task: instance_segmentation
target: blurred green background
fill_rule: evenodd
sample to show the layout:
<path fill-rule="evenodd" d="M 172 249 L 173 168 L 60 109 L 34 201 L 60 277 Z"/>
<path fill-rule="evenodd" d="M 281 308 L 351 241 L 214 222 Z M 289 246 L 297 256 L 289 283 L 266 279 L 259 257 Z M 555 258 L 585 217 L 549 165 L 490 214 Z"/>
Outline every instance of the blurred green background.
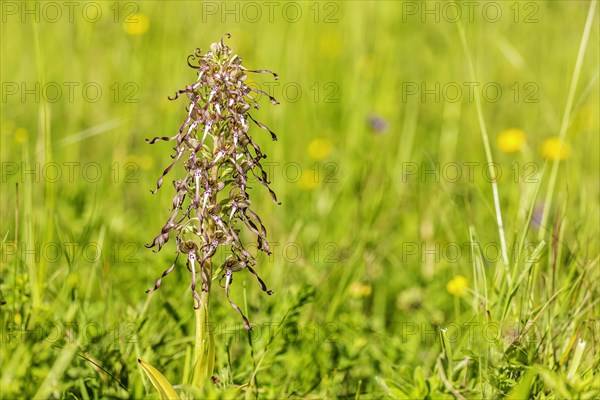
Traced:
<path fill-rule="evenodd" d="M 146 144 L 144 138 L 174 135 L 185 117 L 186 101 L 166 99 L 196 79 L 185 58 L 198 47 L 205 51 L 223 36 L 248 68 L 274 70 L 281 80 L 264 75 L 250 76 L 253 84 L 277 98 L 281 104 L 273 107 L 264 97 L 254 116 L 279 134 L 277 143 L 257 127 L 253 135 L 266 154 L 272 185 L 283 205 L 277 207 L 259 184 L 252 192 L 255 209 L 266 225 L 275 254 L 259 257 L 258 272 L 276 294 L 266 297 L 250 274 L 236 273 L 232 296 L 256 326 L 251 342 L 216 284 L 211 307 L 217 347 L 217 383 L 189 397 L 328 398 L 431 397 L 502 397 L 522 383 L 539 396 L 598 396 L 598 343 L 599 102 L 598 89 L 599 37 L 597 8 L 585 51 L 563 150 L 556 144 L 590 2 L 584 1 L 469 2 L 463 3 L 379 1 L 323 2 L 2 2 L 1 55 L 2 108 L 1 123 L 1 263 L 2 337 L 0 398 L 143 398 L 155 394 L 135 362 L 138 357 L 158 367 L 179 390 L 187 347 L 193 341 L 193 313 L 188 273 L 182 262 L 151 297 L 144 293 L 172 262 L 175 247 L 171 240 L 158 255 L 145 248 L 167 220 L 173 192 L 170 181 L 181 176 L 175 167 L 156 196 L 149 191 L 170 161 L 171 143 Z M 492 190 L 473 91 L 479 91 L 496 168 L 509 262 L 502 261 Z M 547 225 L 539 228 L 553 159 L 561 158 Z M 453 327 L 454 368 L 440 338 L 443 327 Z M 476 76 L 472 78 L 456 24 L 463 25 Z M 522 233 L 530 253 L 543 242 L 532 263 L 517 256 Z M 525 273 L 523 281 L 507 281 L 505 269 Z M 571 377 L 578 340 L 587 342 Z M 510 341 L 520 334 L 531 336 L 527 344 Z"/>

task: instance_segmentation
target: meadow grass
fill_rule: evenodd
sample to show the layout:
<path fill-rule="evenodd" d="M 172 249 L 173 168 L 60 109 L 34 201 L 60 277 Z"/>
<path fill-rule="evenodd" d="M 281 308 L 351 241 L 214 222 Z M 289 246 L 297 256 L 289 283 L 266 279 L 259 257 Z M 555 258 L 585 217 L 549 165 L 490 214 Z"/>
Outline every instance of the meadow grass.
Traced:
<path fill-rule="evenodd" d="M 0 398 L 158 398 L 137 360 L 141 359 L 160 370 L 182 398 L 594 398 L 600 397 L 599 202 L 600 138 L 598 72 L 600 63 L 598 7 L 588 1 L 496 2 L 503 15 L 493 23 L 476 6 L 473 21 L 464 16 L 458 23 L 416 13 L 426 2 L 296 2 L 302 13 L 298 22 L 288 22 L 276 7 L 271 23 L 266 5 L 257 23 L 242 14 L 221 15 L 221 2 L 147 2 L 131 3 L 97 2 L 103 13 L 96 23 L 86 22 L 77 7 L 71 24 L 65 5 L 58 23 L 13 13 L 4 3 L 1 31 L 2 143 L 0 297 L 1 304 Z M 152 295 L 144 293 L 174 258 L 174 239 L 157 255 L 145 248 L 166 220 L 173 190 L 168 179 L 157 195 L 150 194 L 169 159 L 171 144 L 146 145 L 144 138 L 175 135 L 184 115 L 186 102 L 166 100 L 195 78 L 185 59 L 197 46 L 205 50 L 226 33 L 233 35 L 227 42 L 250 69 L 267 67 L 280 75 L 278 87 L 266 76 L 251 77 L 264 90 L 271 90 L 282 104 L 262 107 L 255 115 L 279 135 L 278 143 L 258 128 L 253 135 L 268 157 L 272 187 L 283 204 L 277 207 L 257 181 L 252 189 L 253 203 L 268 231 L 274 255 L 258 257 L 257 271 L 275 293 L 265 297 L 251 274 L 237 273 L 231 295 L 255 327 L 249 334 L 221 291 L 214 289 L 210 307 L 218 382 L 199 388 L 188 385 L 194 340 L 194 312 L 186 267 L 182 262 Z M 382 133 L 368 123 L 373 114 L 388 124 Z M 525 133 L 523 143 L 515 133 L 500 134 L 513 127 Z M 135 9 L 139 12 L 137 22 L 122 22 Z M 497 101 L 489 101 L 498 85 L 503 91 Z M 567 142 L 564 152 L 550 137 Z M 56 84 L 63 92 L 55 102 Z M 463 96 L 454 102 L 456 86 Z"/>

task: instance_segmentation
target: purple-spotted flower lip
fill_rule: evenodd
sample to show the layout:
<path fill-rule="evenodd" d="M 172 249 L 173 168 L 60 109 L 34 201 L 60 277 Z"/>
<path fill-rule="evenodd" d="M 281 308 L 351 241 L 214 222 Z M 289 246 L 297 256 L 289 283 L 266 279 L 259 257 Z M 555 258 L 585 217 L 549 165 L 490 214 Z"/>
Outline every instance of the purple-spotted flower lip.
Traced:
<path fill-rule="evenodd" d="M 224 274 L 226 297 L 233 308 L 242 315 L 246 329 L 251 329 L 250 324 L 237 305 L 230 300 L 229 293 L 234 273 L 245 269 L 256 276 L 263 292 L 272 293 L 252 267 L 256 264 L 256 258 L 247 249 L 240 237 L 236 225 L 243 225 L 256 236 L 259 251 L 270 254 L 265 228 L 260 218 L 252 209 L 247 183 L 249 175 L 267 188 L 274 202 L 279 203 L 261 163 L 265 156 L 260 147 L 249 134 L 250 126 L 249 121 L 270 133 L 272 140 L 278 140 L 274 132 L 250 114 L 251 109 L 258 109 L 259 105 L 253 94 L 267 95 L 272 104 L 279 104 L 276 99 L 260 90 L 245 84 L 248 73 L 268 73 L 279 79 L 276 74 L 267 70 L 251 70 L 244 67 L 240 58 L 222 40 L 211 45 L 209 51 L 204 53 L 198 48 L 187 59 L 188 65 L 197 71 L 195 82 L 178 91 L 170 100 L 177 100 L 183 93 L 189 102 L 184 121 L 175 135 L 170 137 L 156 137 L 146 142 L 153 144 L 159 141 L 170 141 L 175 143 L 171 164 L 165 168 L 152 193 L 160 189 L 164 179 L 177 166 L 186 175 L 173 182 L 175 191 L 172 203 L 171 215 L 160 232 L 147 247 L 157 247 L 156 252 L 161 250 L 173 234 L 176 239 L 176 261 L 163 273 L 148 294 L 159 288 L 163 278 L 173 270 L 181 253 L 187 254 L 187 265 L 191 275 L 191 288 L 196 307 L 200 307 L 200 298 L 196 290 L 197 275 L 202 279 L 202 291 L 208 291 L 211 279 L 212 258 L 219 246 L 225 247 L 230 254 L 221 267 Z"/>

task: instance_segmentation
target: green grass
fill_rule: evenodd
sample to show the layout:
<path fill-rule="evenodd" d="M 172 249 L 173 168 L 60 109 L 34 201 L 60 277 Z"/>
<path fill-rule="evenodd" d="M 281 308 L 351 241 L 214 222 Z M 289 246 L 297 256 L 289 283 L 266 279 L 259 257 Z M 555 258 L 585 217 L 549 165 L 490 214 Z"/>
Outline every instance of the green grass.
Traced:
<path fill-rule="evenodd" d="M 481 5 L 475 7 L 474 21 L 462 18 L 460 25 L 406 12 L 415 2 L 297 2 L 303 13 L 298 23 L 285 22 L 279 4 L 270 23 L 266 5 L 257 23 L 209 15 L 201 2 L 179 1 L 169 6 L 151 1 L 135 3 L 151 22 L 148 31 L 138 36 L 126 34 L 120 21 L 135 8 L 122 5 L 116 23 L 112 2 L 98 2 L 103 14 L 97 23 L 83 21 L 79 4 L 71 24 L 65 6 L 60 22 L 24 20 L 3 5 L 1 33 L 1 217 L 0 290 L 1 310 L 0 398 L 159 398 L 136 360 L 154 365 L 184 398 L 599 398 L 600 392 L 599 196 L 600 140 L 598 69 L 600 64 L 598 7 L 587 22 L 590 1 L 498 2 L 503 14 L 497 23 L 482 19 Z M 209 310 L 214 327 L 217 383 L 199 389 L 187 386 L 194 341 L 194 313 L 187 270 L 182 262 L 154 295 L 144 294 L 174 258 L 174 239 L 157 255 L 145 248 L 166 221 L 171 200 L 170 175 L 157 195 L 149 194 L 169 159 L 171 144 L 146 145 L 144 138 L 174 135 L 184 117 L 186 102 L 166 100 L 195 78 L 185 59 L 197 46 L 205 50 L 228 31 L 233 36 L 227 42 L 250 68 L 269 68 L 281 76 L 273 94 L 282 104 L 272 108 L 264 98 L 256 117 L 277 132 L 280 141 L 271 143 L 268 133 L 256 128 L 254 136 L 272 163 L 272 186 L 283 204 L 277 207 L 260 184 L 253 191 L 254 206 L 267 228 L 275 255 L 260 257 L 257 269 L 275 295 L 266 297 L 251 274 L 236 273 L 231 296 L 256 327 L 250 337 L 216 283 Z M 527 143 L 516 153 L 504 153 L 497 144 L 498 134 L 511 127 L 524 130 Z M 567 160 L 547 161 L 539 151 L 549 137 L 563 137 L 570 149 Z M 455 82 L 464 92 L 461 100 L 452 103 L 453 93 L 407 95 L 406 90 L 425 83 L 427 90 Z M 490 92 L 469 100 L 469 82 L 496 83 L 503 89 L 499 101 L 488 101 Z M 33 93 L 22 96 L 22 83 L 31 88 L 56 83 L 62 90 L 61 100 L 53 101 L 52 85 L 37 102 Z M 312 157 L 308 147 L 316 138 L 331 142 L 331 151 L 319 160 Z M 461 297 L 450 294 L 446 285 L 459 274 L 468 280 L 468 289 Z M 388 121 L 389 131 L 377 135 L 366 120 L 372 112 Z M 88 83 L 90 97 L 97 86 L 103 91 L 98 101 L 87 100 L 81 90 Z M 497 164 L 497 191 L 493 188 L 487 162 Z M 296 180 L 297 169 L 318 180 L 315 185 Z M 257 76 L 255 81 L 266 90 L 270 77 Z M 295 101 L 293 89 L 300 87 L 302 95 Z M 325 23 L 330 12 L 338 22 Z M 454 180 L 457 165 L 463 175 Z M 37 176 L 24 171 L 39 168 Z"/>

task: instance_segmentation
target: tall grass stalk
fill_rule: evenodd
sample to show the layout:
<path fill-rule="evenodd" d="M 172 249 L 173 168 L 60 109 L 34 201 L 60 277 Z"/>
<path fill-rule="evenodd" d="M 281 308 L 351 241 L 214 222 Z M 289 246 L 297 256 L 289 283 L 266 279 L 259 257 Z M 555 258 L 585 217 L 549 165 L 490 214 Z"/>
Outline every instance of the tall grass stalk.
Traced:
<path fill-rule="evenodd" d="M 494 168 L 493 158 L 488 133 L 484 117 L 479 91 L 474 90 L 474 101 L 476 106 L 477 114 L 484 146 L 492 188 L 494 204 L 496 215 L 496 220 L 501 247 L 502 259 L 510 282 L 511 279 L 508 269 L 509 262 L 502 215 L 500 206 L 496 172 Z M 473 63 L 472 56 L 467 44 L 464 27 L 459 19 L 457 26 L 462 44 L 467 60 L 471 81 L 477 81 Z"/>
<path fill-rule="evenodd" d="M 53 162 L 53 157 L 50 108 L 48 102 L 44 100 L 39 102 L 38 110 L 39 120 L 39 129 L 43 134 L 43 165 L 51 165 Z M 55 180 L 49 179 L 45 179 L 45 187 L 44 201 L 46 216 L 43 237 L 43 243 L 50 243 L 52 240 L 55 220 L 56 196 L 56 184 Z M 39 24 L 33 23 L 35 54 L 35 63 L 39 81 L 42 86 L 45 86 L 44 64 L 42 56 L 39 27 Z M 34 298 L 33 305 L 34 309 L 41 306 L 41 294 L 45 290 L 48 261 L 46 257 L 41 257 L 38 264 L 37 273 L 37 293 Z M 37 163 L 38 158 L 36 154 L 35 159 Z"/>
<path fill-rule="evenodd" d="M 565 139 L 571 120 L 571 114 L 575 98 L 575 94 L 580 76 L 584 57 L 594 19 L 597 0 L 592 0 L 589 6 L 588 13 L 583 33 L 581 38 L 575 66 L 572 76 L 559 133 L 560 147 L 565 146 Z M 548 188 L 546 193 L 538 236 L 539 241 L 545 236 L 547 229 L 547 224 L 558 174 L 560 161 L 560 157 L 556 157 L 553 161 L 549 179 Z"/>

